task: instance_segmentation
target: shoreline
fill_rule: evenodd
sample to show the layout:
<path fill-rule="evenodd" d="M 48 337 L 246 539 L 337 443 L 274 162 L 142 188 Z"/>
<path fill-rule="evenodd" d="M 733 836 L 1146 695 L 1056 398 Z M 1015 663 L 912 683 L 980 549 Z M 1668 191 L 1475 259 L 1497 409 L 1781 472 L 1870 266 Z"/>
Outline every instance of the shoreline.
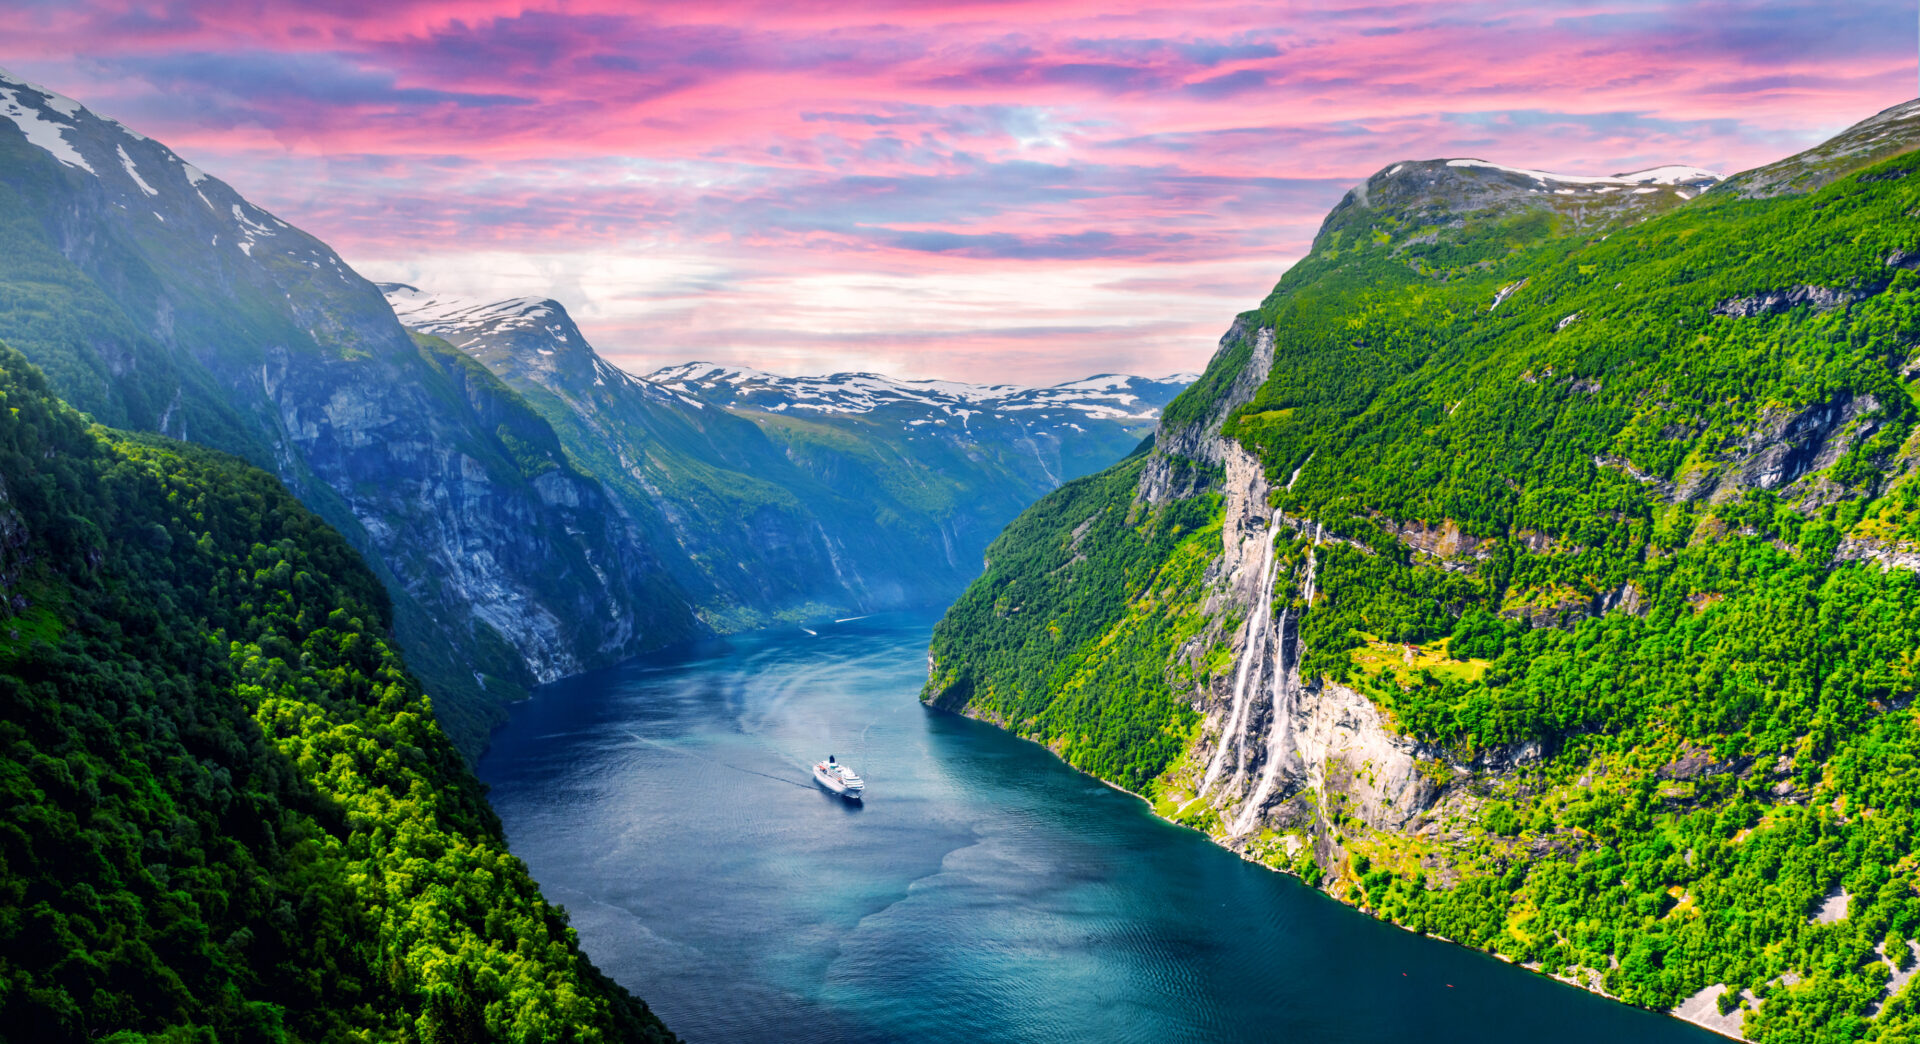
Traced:
<path fill-rule="evenodd" d="M 1074 766 L 1050 747 L 983 716 L 946 709 L 920 699 L 923 708 L 980 722 L 1024 742 L 1040 747 L 1062 764 L 1087 778 L 1141 802 L 1150 816 L 1168 825 L 1200 835 L 1213 845 L 1261 869 L 1293 879 L 1309 892 L 1367 919 L 1414 935 L 1437 940 L 1446 944 L 1493 958 L 1536 975 L 1625 1006 L 1694 1025 L 1723 1038 L 1749 1044 L 1748 1038 L 1730 1033 L 1699 1018 L 1680 1014 L 1680 1006 L 1666 1010 L 1654 1009 L 1623 1000 L 1601 989 L 1514 960 L 1496 952 L 1460 942 L 1436 933 L 1423 932 L 1372 913 L 1322 889 L 1308 884 L 1292 870 L 1271 865 L 1222 843 L 1212 835 L 1160 814 L 1147 797 Z"/>

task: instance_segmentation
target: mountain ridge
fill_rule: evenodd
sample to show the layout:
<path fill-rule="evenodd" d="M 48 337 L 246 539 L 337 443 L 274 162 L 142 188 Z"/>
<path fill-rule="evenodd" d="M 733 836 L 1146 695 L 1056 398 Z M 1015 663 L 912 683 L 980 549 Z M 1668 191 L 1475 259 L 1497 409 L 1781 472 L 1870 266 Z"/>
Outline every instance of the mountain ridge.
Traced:
<path fill-rule="evenodd" d="M 1042 741 L 1072 764 L 1144 795 L 1157 813 L 1385 919 L 1487 950 L 1582 986 L 1754 1040 L 1896 1039 L 1920 1014 L 1895 979 L 1920 922 L 1910 866 L 1920 841 L 1899 812 L 1920 775 L 1911 758 L 1916 685 L 1899 650 L 1919 641 L 1920 453 L 1920 278 L 1904 264 L 1920 246 L 1913 213 L 1920 106 L 1909 102 L 1766 170 L 1788 175 L 1656 188 L 1638 203 L 1583 206 L 1521 171 L 1432 162 L 1386 166 L 1331 211 L 1313 250 L 1231 326 L 1201 379 L 1166 408 L 1150 452 L 1050 493 L 989 548 L 990 566 L 936 627 L 923 699 Z M 1748 195 L 1751 182 L 1798 189 Z"/>
<path fill-rule="evenodd" d="M 662 549 L 660 560 L 706 624 L 722 632 L 793 621 L 944 602 L 971 578 L 990 535 L 1034 498 L 1064 480 L 1099 468 L 1131 451 L 1181 384 L 1137 378 L 1088 378 L 1044 389 L 891 379 L 867 373 L 791 379 L 744 367 L 685 364 L 637 377 L 602 359 L 558 300 L 530 297 L 485 301 L 438 294 L 405 284 L 383 284 L 397 317 L 423 335 L 443 339 L 506 381 L 555 428 L 571 459 L 610 488 L 636 542 Z"/>
<path fill-rule="evenodd" d="M 646 549 L 608 526 L 599 485 L 570 466 L 548 426 L 499 380 L 458 353 L 417 342 L 397 323 L 383 297 L 324 244 L 255 205 L 168 149 L 65 98 L 12 79 L 0 79 L 0 246 L 12 261 L 0 275 L 0 335 L 45 371 L 60 395 L 105 424 L 193 439 L 268 468 L 367 555 L 395 598 L 399 641 L 434 693 L 438 713 L 469 757 L 477 754 L 503 706 L 539 683 L 704 633 Z"/>

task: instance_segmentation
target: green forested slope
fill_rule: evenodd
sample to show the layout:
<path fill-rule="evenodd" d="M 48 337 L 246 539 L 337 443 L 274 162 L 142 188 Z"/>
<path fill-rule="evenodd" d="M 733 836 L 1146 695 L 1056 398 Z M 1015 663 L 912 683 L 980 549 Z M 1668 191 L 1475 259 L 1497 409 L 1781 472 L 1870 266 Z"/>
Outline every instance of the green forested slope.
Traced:
<path fill-rule="evenodd" d="M 0 585 L 0 744 L 0 1036 L 20 1040 L 671 1040 L 647 1008 L 597 972 L 581 952 L 562 912 L 544 902 L 390 643 L 387 595 L 346 543 L 267 475 L 221 453 L 87 426 L 16 352 L 0 353 Z"/>
<path fill-rule="evenodd" d="M 1915 438 L 1920 344 L 1920 160 L 1877 147 L 1867 166 L 1827 163 L 1806 193 L 1753 199 L 1722 190 L 1651 213 L 1594 223 L 1555 205 L 1462 213 L 1382 203 L 1385 171 L 1332 215 L 1312 251 L 1243 325 L 1273 332 L 1271 375 L 1218 433 L 1253 452 L 1273 486 L 1272 506 L 1324 529 L 1312 606 L 1293 580 L 1308 541 L 1283 535 L 1275 606 L 1299 615 L 1303 679 L 1360 690 L 1428 757 L 1444 819 L 1421 833 L 1397 833 L 1350 811 L 1335 781 L 1317 789 L 1308 846 L 1282 846 L 1287 823 L 1232 842 L 1384 916 L 1597 985 L 1632 1002 L 1664 1009 L 1714 983 L 1747 992 L 1745 1035 L 1758 1040 L 1911 1039 L 1920 1029 L 1913 998 L 1883 988 L 1920 926 L 1920 759 L 1912 701 L 1920 686 L 1920 438 Z M 1194 721 L 1189 667 L 1144 644 L 1122 683 L 1088 701 L 1064 683 L 1078 662 L 1167 608 L 1183 556 L 1218 557 L 1218 530 L 1165 545 L 1133 487 L 1116 469 L 1107 496 L 1082 505 L 1063 489 L 1006 531 L 991 569 L 936 630 L 930 698 L 1009 723 L 1094 772 L 1143 787 L 1171 815 L 1193 791 L 1193 762 L 1152 739 L 1097 758 L 1086 740 L 1171 705 Z M 1230 345 L 1188 396 L 1221 395 L 1248 358 Z M 1204 660 L 1216 693 L 1233 662 L 1223 646 Z M 1207 406 L 1176 400 L 1167 422 L 1198 420 Z M 1224 836 L 1204 801 L 1183 818 Z M 1524 748 L 1543 757 L 1516 770 L 1500 754 Z M 1076 530 L 1100 511 L 1133 523 Z M 1206 591 L 1195 588 L 1179 611 L 1200 612 Z M 1845 916 L 1814 916 L 1833 894 Z M 1223 641 L 1238 621 L 1212 622 Z"/>

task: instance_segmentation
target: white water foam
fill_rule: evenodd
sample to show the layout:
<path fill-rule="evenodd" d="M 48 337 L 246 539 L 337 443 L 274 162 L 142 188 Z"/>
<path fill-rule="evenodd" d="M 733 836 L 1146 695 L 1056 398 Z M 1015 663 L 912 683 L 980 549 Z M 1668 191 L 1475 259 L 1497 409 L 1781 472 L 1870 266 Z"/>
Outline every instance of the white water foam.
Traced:
<path fill-rule="evenodd" d="M 1262 805 L 1273 790 L 1280 766 L 1287 752 L 1288 730 L 1294 710 L 1294 700 L 1297 694 L 1293 672 L 1286 666 L 1284 652 L 1288 623 L 1292 618 L 1290 614 L 1282 617 L 1279 634 L 1282 653 L 1276 665 L 1271 690 L 1272 716 L 1266 751 L 1266 760 L 1261 779 L 1253 795 L 1243 806 L 1231 830 L 1233 837 L 1243 835 L 1255 825 Z M 1302 612 L 1310 611 L 1316 582 L 1317 562 L 1313 547 L 1317 547 L 1322 529 L 1317 523 L 1313 544 L 1309 549 L 1303 594 L 1306 607 Z"/>
<path fill-rule="evenodd" d="M 1271 527 L 1265 538 L 1265 551 L 1259 588 L 1261 596 L 1248 623 L 1248 635 L 1236 676 L 1233 708 L 1222 730 L 1220 741 L 1196 798 L 1204 797 L 1218 777 L 1223 766 L 1226 751 L 1244 733 L 1247 702 L 1246 695 L 1250 669 L 1259 656 L 1270 612 L 1275 563 L 1274 544 L 1278 532 Z"/>

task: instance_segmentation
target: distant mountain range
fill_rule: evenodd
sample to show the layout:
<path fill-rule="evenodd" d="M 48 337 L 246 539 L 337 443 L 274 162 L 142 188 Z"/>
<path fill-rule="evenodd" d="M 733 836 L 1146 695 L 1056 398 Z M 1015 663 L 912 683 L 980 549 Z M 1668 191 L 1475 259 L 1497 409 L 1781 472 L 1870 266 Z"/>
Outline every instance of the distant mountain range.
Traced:
<path fill-rule="evenodd" d="M 869 373 L 787 378 L 748 368 L 695 362 L 635 377 L 599 356 L 559 302 L 541 298 L 478 301 L 383 283 L 396 315 L 418 334 L 445 340 L 504 380 L 553 426 L 571 459 L 608 488 L 638 544 L 661 550 L 662 562 L 705 623 L 725 632 L 778 620 L 929 604 L 952 597 L 979 571 L 985 543 L 1026 504 L 1061 482 L 1104 467 L 1133 449 L 1192 375 L 1152 379 L 1106 375 L 1046 388 L 897 380 Z"/>

